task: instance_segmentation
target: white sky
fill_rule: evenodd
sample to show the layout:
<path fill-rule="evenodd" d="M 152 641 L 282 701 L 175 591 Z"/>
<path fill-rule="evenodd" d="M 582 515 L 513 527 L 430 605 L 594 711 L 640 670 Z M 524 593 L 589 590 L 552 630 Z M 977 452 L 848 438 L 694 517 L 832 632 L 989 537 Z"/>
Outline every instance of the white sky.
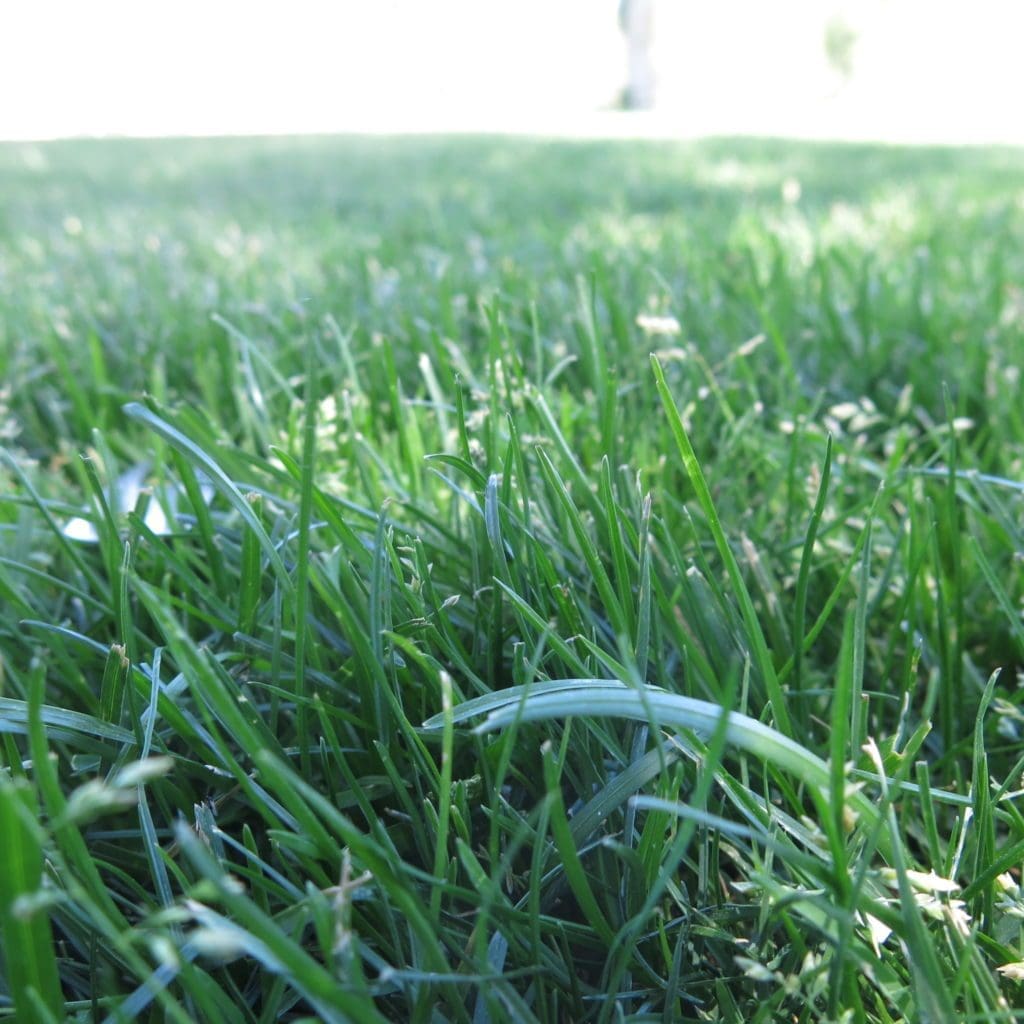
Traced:
<path fill-rule="evenodd" d="M 658 110 L 633 121 L 597 113 L 610 106 L 625 77 L 625 46 L 617 24 L 617 0 L 131 0 L 0 0 L 0 139 L 90 134 L 196 134 L 301 131 L 478 129 L 595 132 L 630 130 L 672 135 L 737 132 L 908 140 L 1024 142 L 1024 0 L 679 0 L 656 0 L 654 57 L 658 76 Z M 854 79 L 843 88 L 824 60 L 824 22 L 838 13 L 858 32 Z"/>

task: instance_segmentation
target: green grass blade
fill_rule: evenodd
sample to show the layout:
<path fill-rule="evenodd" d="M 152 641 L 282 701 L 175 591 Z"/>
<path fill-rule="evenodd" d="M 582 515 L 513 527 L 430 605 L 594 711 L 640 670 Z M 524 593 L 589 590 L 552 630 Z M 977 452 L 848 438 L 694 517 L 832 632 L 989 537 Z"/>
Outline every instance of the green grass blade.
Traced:
<path fill-rule="evenodd" d="M 44 833 L 38 823 L 39 811 L 34 792 L 26 780 L 10 778 L 0 771 L 0 937 L 2 941 L 5 980 L 17 1017 L 26 1021 L 42 1019 L 36 1008 L 45 1011 L 54 1022 L 64 1018 L 64 1007 L 46 895 L 43 889 Z"/>
<path fill-rule="evenodd" d="M 832 454 L 832 438 L 830 434 L 826 439 L 826 447 L 820 479 L 813 509 L 807 527 L 797 579 L 794 604 L 792 688 L 798 693 L 802 690 L 802 666 L 808 584 L 815 542 L 826 504 L 831 474 Z M 803 727 L 807 726 L 807 707 L 801 702 L 798 709 Z"/>
<path fill-rule="evenodd" d="M 782 733 L 792 737 L 793 731 L 785 697 L 779 684 L 777 674 L 752 602 L 737 561 L 722 527 L 708 485 L 666 381 L 660 362 L 652 354 L 651 361 L 657 386 L 679 453 L 728 575 L 739 604 L 755 664 L 763 679 L 775 718 Z"/>
<path fill-rule="evenodd" d="M 291 579 L 276 548 L 243 494 L 216 462 L 182 432 L 141 404 L 132 402 L 123 407 L 125 414 L 142 423 L 164 439 L 193 465 L 199 467 L 231 505 L 257 537 L 284 590 L 290 594 L 293 589 Z"/>
<path fill-rule="evenodd" d="M 705 738 L 712 736 L 724 714 L 726 742 L 794 775 L 808 784 L 827 790 L 832 783 L 831 770 L 826 762 L 787 736 L 746 715 L 726 711 L 719 705 L 647 686 L 643 693 L 616 680 L 561 680 L 529 687 L 516 687 L 465 702 L 454 709 L 453 722 L 460 724 L 482 715 L 488 716 L 475 730 L 482 733 L 504 728 L 516 721 L 529 722 L 579 716 L 582 708 L 588 717 L 613 717 L 646 722 L 666 728 L 688 729 Z M 869 824 L 877 822 L 878 814 L 872 802 L 860 792 L 849 795 L 851 808 Z M 435 729 L 441 724 L 436 716 L 423 724 L 425 729 Z"/>

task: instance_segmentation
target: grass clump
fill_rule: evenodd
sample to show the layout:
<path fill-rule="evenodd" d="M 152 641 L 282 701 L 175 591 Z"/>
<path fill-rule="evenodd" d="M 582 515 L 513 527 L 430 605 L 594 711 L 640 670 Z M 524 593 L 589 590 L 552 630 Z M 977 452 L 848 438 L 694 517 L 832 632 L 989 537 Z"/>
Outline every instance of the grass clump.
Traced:
<path fill-rule="evenodd" d="M 0 929 L 0 1017 L 17 1020 L 276 1021 L 930 1021 L 1018 1019 L 1024 966 L 1021 783 L 1022 425 L 1017 396 L 1024 347 L 1022 155 L 1015 151 L 913 150 L 722 141 L 682 145 L 512 142 L 507 140 L 307 140 L 11 145 L 0 149 L 7 201 L 0 223 L 0 415 L 6 448 L 0 467 Z"/>

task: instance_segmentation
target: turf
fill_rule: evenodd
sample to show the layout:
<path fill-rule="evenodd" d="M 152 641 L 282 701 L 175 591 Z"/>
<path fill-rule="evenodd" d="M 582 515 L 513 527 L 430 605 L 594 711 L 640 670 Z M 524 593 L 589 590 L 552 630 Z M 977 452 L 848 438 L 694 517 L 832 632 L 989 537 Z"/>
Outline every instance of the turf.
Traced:
<path fill-rule="evenodd" d="M 1023 737 L 1024 429 L 1019 396 L 1024 347 L 1024 152 L 718 141 L 683 144 L 461 139 L 86 142 L 0 146 L 0 670 L 0 1017 L 20 1021 L 539 1021 L 1006 1021 L 1024 1018 Z M 142 463 L 147 487 L 124 503 L 117 479 Z"/>

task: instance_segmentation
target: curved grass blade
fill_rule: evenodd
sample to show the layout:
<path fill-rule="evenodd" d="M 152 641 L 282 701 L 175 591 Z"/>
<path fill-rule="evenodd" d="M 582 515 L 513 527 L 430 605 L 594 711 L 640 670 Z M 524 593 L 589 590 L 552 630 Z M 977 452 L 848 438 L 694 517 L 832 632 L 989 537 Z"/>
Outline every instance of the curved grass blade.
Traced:
<path fill-rule="evenodd" d="M 555 681 L 510 689 L 468 701 L 453 709 L 452 720 L 456 725 L 482 715 L 488 716 L 475 730 L 480 733 L 501 729 L 515 722 L 541 721 L 569 717 L 615 717 L 657 724 L 662 727 L 693 731 L 703 739 L 712 736 L 723 715 L 728 715 L 725 731 L 726 743 L 755 756 L 776 767 L 790 772 L 808 784 L 827 791 L 832 783 L 831 769 L 825 761 L 792 739 L 746 715 L 727 711 L 717 704 L 668 692 L 653 686 L 644 687 L 642 692 L 616 680 L 577 679 Z M 878 808 L 860 791 L 849 793 L 850 808 L 872 825 L 878 822 Z M 424 728 L 435 729 L 441 724 L 439 715 L 424 722 Z"/>
<path fill-rule="evenodd" d="M 208 477 L 215 488 L 219 490 L 257 537 L 286 592 L 290 594 L 293 589 L 292 581 L 276 547 L 243 494 L 217 463 L 194 442 L 179 430 L 140 403 L 132 402 L 124 406 L 125 414 L 149 427 L 194 465 L 198 465 Z"/>
<path fill-rule="evenodd" d="M 131 731 L 91 715 L 42 704 L 39 709 L 40 718 L 51 736 L 66 742 L 75 742 L 85 738 L 92 740 L 108 740 L 121 744 L 135 744 L 135 737 Z M 0 731 L 28 735 L 30 710 L 28 701 L 12 698 L 0 698 Z"/>

